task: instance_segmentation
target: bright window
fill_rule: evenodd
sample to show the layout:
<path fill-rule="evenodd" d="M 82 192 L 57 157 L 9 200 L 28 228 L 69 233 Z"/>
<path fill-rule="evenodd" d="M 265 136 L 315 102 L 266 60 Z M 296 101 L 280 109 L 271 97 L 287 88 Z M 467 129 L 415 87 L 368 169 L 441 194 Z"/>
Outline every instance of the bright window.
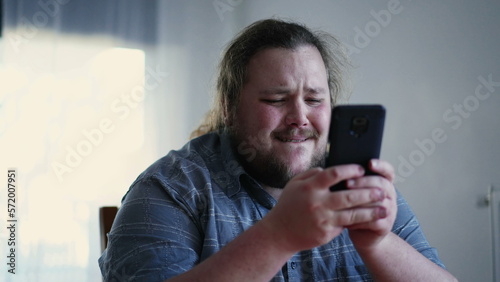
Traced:
<path fill-rule="evenodd" d="M 36 38 L 21 46 L 11 46 L 7 39 L 2 42 L 3 55 L 0 61 L 0 137 L 1 185 L 5 185 L 8 169 L 13 168 L 17 169 L 16 210 L 16 260 L 18 272 L 15 277 L 15 281 L 98 281 L 100 274 L 97 263 L 100 253 L 98 215 L 98 207 L 105 205 L 119 205 L 121 198 L 137 175 L 152 161 L 149 152 L 155 148 L 144 148 L 144 104 L 147 94 L 145 55 L 142 50 L 113 47 L 106 39 L 69 37 L 56 39 L 50 34 L 38 34 Z M 9 236 L 4 227 L 1 233 L 0 253 L 7 254 L 9 246 L 5 243 Z M 8 281 L 13 278 L 5 271 L 0 274 L 0 280 Z M 0 215 L 3 225 L 7 222 L 7 214 L 3 210 Z M 0 198 L 4 208 L 6 192 Z M 4 267 L 7 260 L 4 255 L 1 262 Z"/>

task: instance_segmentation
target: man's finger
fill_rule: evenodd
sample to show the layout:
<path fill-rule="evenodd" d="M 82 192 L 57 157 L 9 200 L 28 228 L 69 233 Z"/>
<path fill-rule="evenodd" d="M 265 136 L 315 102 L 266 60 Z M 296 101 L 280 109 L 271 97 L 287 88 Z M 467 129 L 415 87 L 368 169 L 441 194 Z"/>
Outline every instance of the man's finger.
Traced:
<path fill-rule="evenodd" d="M 349 189 L 364 188 L 376 188 L 383 189 L 386 187 L 390 187 L 391 183 L 388 179 L 377 175 L 373 176 L 366 176 L 354 179 L 349 179 L 347 182 L 347 186 Z"/>
<path fill-rule="evenodd" d="M 395 177 L 395 173 L 394 168 L 390 163 L 377 159 L 371 159 L 369 165 L 370 170 L 386 178 L 391 182 L 393 182 Z"/>
<path fill-rule="evenodd" d="M 350 209 L 356 207 L 364 206 L 382 201 L 386 196 L 383 190 L 374 188 L 376 189 L 359 189 L 339 191 L 334 193 L 330 194 L 327 200 L 328 202 L 328 207 L 333 210 L 338 211 L 346 209 Z"/>
<path fill-rule="evenodd" d="M 323 172 L 315 175 L 313 180 L 316 187 L 323 187 L 321 188 L 329 187 L 344 180 L 360 177 L 364 175 L 364 171 L 363 167 L 355 164 L 348 165 L 342 165 L 331 167 L 325 168 Z"/>
<path fill-rule="evenodd" d="M 374 207 L 372 208 L 366 208 L 348 209 L 336 212 L 332 218 L 333 224 L 339 226 L 356 226 L 354 225 L 370 222 L 387 217 L 387 213 L 385 207 Z"/>

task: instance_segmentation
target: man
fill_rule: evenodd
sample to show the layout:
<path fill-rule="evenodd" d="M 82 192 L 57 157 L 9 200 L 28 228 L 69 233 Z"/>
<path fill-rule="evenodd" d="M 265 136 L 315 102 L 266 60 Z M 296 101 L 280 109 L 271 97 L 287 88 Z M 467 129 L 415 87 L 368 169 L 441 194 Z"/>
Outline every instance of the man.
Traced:
<path fill-rule="evenodd" d="M 348 63 L 337 40 L 324 34 L 314 34 L 302 25 L 276 20 L 264 20 L 249 26 L 230 43 L 220 64 L 216 103 L 205 124 L 197 132 L 200 136 L 190 141 L 180 151 L 173 151 L 146 170 L 133 184 L 125 197 L 109 236 L 109 245 L 99 261 L 105 280 L 168 281 L 367 281 L 371 280 L 396 281 L 445 281 L 454 279 L 444 268 L 435 251 L 427 242 L 411 210 L 393 186 L 394 172 L 391 165 L 381 160 L 372 160 L 369 167 L 380 176 L 364 176 L 363 168 L 353 164 L 322 169 L 327 141 L 331 110 L 343 88 L 343 75 Z M 329 186 L 347 179 L 348 191 L 330 192 Z"/>

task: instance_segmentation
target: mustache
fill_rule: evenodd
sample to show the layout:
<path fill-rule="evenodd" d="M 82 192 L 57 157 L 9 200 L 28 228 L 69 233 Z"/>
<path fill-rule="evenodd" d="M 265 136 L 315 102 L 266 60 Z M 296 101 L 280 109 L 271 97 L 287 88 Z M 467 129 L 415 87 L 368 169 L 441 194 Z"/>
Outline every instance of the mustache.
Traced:
<path fill-rule="evenodd" d="M 271 133 L 272 137 L 283 139 L 290 139 L 297 136 L 306 139 L 311 139 L 311 138 L 315 139 L 319 138 L 320 135 L 318 131 L 314 129 L 310 129 L 290 128 L 286 128 L 286 129 L 274 131 Z"/>

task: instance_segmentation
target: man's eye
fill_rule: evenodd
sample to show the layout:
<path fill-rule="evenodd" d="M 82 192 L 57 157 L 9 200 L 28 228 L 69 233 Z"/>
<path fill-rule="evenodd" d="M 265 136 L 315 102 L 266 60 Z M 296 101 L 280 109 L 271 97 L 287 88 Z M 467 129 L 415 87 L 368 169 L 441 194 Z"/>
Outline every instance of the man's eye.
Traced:
<path fill-rule="evenodd" d="M 272 104 L 276 104 L 281 103 L 285 101 L 284 99 L 263 99 L 262 101 L 266 103 Z"/>
<path fill-rule="evenodd" d="M 321 104 L 323 100 L 321 99 L 307 99 L 306 101 L 310 104 L 315 104 L 313 105 Z"/>

